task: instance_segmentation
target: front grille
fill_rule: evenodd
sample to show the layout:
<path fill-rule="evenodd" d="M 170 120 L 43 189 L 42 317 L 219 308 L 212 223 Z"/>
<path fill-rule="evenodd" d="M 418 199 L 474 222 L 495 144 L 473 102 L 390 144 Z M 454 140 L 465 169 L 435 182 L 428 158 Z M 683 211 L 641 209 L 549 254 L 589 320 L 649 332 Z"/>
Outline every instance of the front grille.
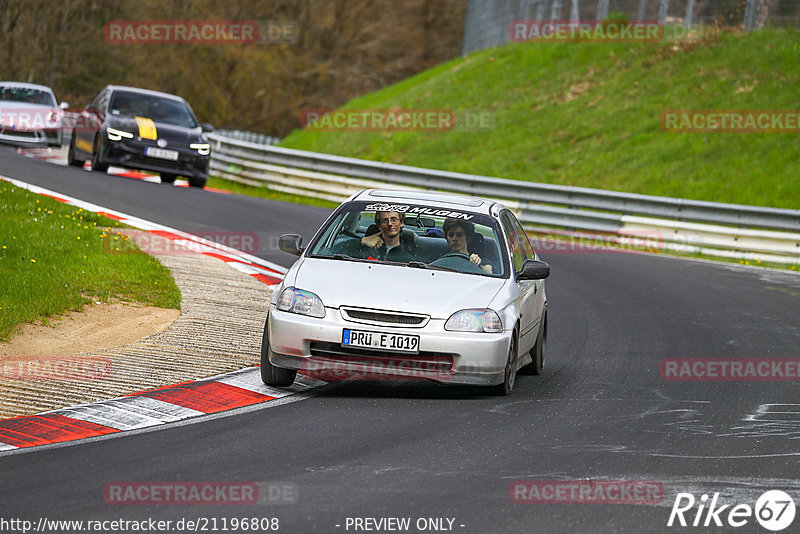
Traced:
<path fill-rule="evenodd" d="M 409 314 L 386 311 L 350 308 L 342 307 L 341 309 L 343 317 L 351 321 L 395 325 L 418 326 L 424 326 L 430 318 L 426 315 Z"/>
<path fill-rule="evenodd" d="M 28 131 L 15 130 L 11 129 L 1 129 L 0 134 L 5 135 L 11 137 L 17 137 L 23 139 L 36 139 L 40 138 L 40 134 L 38 132 Z"/>
<path fill-rule="evenodd" d="M 310 343 L 310 352 L 312 356 L 334 360 L 351 361 L 355 358 L 361 357 L 387 359 L 394 359 L 408 361 L 428 362 L 432 364 L 440 365 L 445 364 L 450 369 L 454 360 L 454 354 L 437 352 L 423 351 L 408 354 L 375 350 L 373 349 L 350 347 L 338 343 L 320 342 L 314 341 Z"/>
<path fill-rule="evenodd" d="M 369 375 L 379 375 L 383 373 L 395 375 L 400 374 L 410 377 L 425 378 L 443 378 L 453 374 L 454 355 L 450 353 L 427 352 L 423 351 L 416 354 L 408 354 L 392 353 L 368 349 L 354 348 L 335 343 L 321 342 L 310 342 L 311 361 L 307 364 L 310 370 L 323 371 L 343 371 L 348 370 L 356 374 Z"/>

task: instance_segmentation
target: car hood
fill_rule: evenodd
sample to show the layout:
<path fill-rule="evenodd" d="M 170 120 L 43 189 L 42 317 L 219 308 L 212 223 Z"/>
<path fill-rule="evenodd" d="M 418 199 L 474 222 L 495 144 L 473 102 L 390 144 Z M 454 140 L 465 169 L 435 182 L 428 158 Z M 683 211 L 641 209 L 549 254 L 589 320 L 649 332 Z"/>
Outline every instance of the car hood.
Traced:
<path fill-rule="evenodd" d="M 506 279 L 475 275 L 413 268 L 405 266 L 380 263 L 307 258 L 297 268 L 293 284 L 297 288 L 313 292 L 319 296 L 326 307 L 348 306 L 426 314 L 433 318 L 446 319 L 457 310 L 469 308 L 485 308 L 506 282 Z"/>
<path fill-rule="evenodd" d="M 192 128 L 181 127 L 154 121 L 158 138 L 180 143 L 189 143 L 198 142 L 201 136 L 202 131 L 200 127 Z M 141 135 L 138 123 L 135 118 L 118 116 L 111 119 L 109 123 L 111 127 L 116 128 L 133 133 L 136 135 Z"/>

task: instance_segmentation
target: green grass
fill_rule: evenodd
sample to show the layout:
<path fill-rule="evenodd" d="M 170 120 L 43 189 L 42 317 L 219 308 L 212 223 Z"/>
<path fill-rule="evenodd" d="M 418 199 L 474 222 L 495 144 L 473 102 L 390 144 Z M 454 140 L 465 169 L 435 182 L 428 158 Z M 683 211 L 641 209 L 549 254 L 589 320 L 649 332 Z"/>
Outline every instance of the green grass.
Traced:
<path fill-rule="evenodd" d="M 260 187 L 252 186 L 236 182 L 213 176 L 209 176 L 207 186 L 239 194 L 290 203 L 310 205 L 333 209 L 337 207 L 340 203 L 306 196 L 294 195 L 270 189 L 268 185 Z"/>
<path fill-rule="evenodd" d="M 116 221 L 16 187 L 0 181 L 0 302 L 0 341 L 6 341 L 23 324 L 48 320 L 95 301 L 109 302 L 115 300 L 134 301 L 148 305 L 180 309 L 180 293 L 169 271 L 155 259 L 145 254 L 116 254 L 108 252 L 125 238 L 113 228 L 121 226 Z M 126 243 L 126 250 L 130 250 L 134 243 Z M 100 227 L 112 227 L 105 231 Z"/>
<path fill-rule="evenodd" d="M 343 109 L 386 109 L 391 108 L 481 110 L 494 117 L 494 126 L 478 131 L 398 132 L 346 132 L 294 131 L 281 146 L 402 164 L 530 181 L 684 198 L 798 209 L 800 203 L 800 147 L 797 133 L 675 133 L 663 131 L 660 117 L 665 110 L 798 110 L 797 89 L 800 83 L 800 35 L 797 31 L 765 29 L 756 32 L 709 34 L 693 42 L 616 44 L 596 43 L 515 43 L 459 58 L 387 88 L 350 101 Z"/>

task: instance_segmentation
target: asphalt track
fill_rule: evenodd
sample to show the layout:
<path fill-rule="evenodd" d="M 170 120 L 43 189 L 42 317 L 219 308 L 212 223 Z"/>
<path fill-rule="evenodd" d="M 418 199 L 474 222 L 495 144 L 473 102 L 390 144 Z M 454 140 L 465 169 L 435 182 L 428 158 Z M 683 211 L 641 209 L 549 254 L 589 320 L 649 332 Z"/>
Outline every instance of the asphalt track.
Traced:
<path fill-rule="evenodd" d="M 547 284 L 549 307 L 549 344 L 543 376 L 520 376 L 511 398 L 490 397 L 478 389 L 397 382 L 330 384 L 292 402 L 241 409 L 153 430 L 0 456 L 0 519 L 116 519 L 279 518 L 279 532 L 356 532 L 346 518 L 411 517 L 411 533 L 418 518 L 451 518 L 453 532 L 661 532 L 710 529 L 666 527 L 677 492 L 719 494 L 720 504 L 753 504 L 765 490 L 786 490 L 800 506 L 800 399 L 797 381 L 666 381 L 659 374 L 660 361 L 669 358 L 798 358 L 800 339 L 800 275 L 644 254 L 573 251 L 541 254 L 553 269 Z M 1 174 L 186 231 L 253 231 L 273 235 L 295 230 L 309 238 L 326 214 L 325 210 L 105 176 L 20 157 L 13 150 L 1 148 Z M 202 481 L 289 483 L 298 491 L 294 504 L 218 505 L 111 505 L 104 498 L 105 485 L 130 481 L 159 482 Z M 649 480 L 664 486 L 663 500 L 656 504 L 514 503 L 508 491 L 515 480 Z M 267 247 L 255 254 L 285 266 L 294 258 Z M 767 532 L 751 517 L 745 527 L 723 531 Z M 786 532 L 800 525 L 800 516 Z"/>

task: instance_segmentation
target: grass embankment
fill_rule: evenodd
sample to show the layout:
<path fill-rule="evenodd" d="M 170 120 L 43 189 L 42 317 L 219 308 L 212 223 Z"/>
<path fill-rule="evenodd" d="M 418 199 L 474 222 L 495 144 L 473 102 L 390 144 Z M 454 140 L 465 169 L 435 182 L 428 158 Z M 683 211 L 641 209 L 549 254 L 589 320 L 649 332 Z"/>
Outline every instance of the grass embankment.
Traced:
<path fill-rule="evenodd" d="M 351 101 L 342 109 L 442 109 L 490 111 L 495 125 L 479 131 L 400 132 L 294 131 L 281 146 L 395 163 L 515 179 L 684 198 L 788 208 L 800 208 L 800 146 L 797 133 L 675 133 L 663 131 L 660 118 L 665 110 L 797 110 L 797 88 L 800 81 L 800 49 L 797 31 L 765 30 L 749 33 L 721 33 L 695 42 L 655 43 L 517 43 L 483 51 L 443 64 L 395 85 Z"/>
<path fill-rule="evenodd" d="M 0 341 L 7 340 L 20 324 L 47 320 L 95 301 L 127 300 L 165 308 L 180 309 L 180 292 L 168 270 L 155 259 L 145 254 L 130 253 L 133 243 L 124 243 L 125 254 L 113 254 L 116 245 L 126 238 L 115 230 L 121 224 L 107 218 L 16 187 L 5 182 L 0 182 L 0 300 Z M 101 227 L 112 227 L 105 231 Z"/>
<path fill-rule="evenodd" d="M 207 186 L 227 191 L 232 193 L 297 204 L 303 204 L 328 208 L 333 209 L 337 207 L 339 203 L 307 196 L 294 195 L 271 189 L 267 183 L 262 186 L 253 186 L 213 176 L 209 176 Z"/>

